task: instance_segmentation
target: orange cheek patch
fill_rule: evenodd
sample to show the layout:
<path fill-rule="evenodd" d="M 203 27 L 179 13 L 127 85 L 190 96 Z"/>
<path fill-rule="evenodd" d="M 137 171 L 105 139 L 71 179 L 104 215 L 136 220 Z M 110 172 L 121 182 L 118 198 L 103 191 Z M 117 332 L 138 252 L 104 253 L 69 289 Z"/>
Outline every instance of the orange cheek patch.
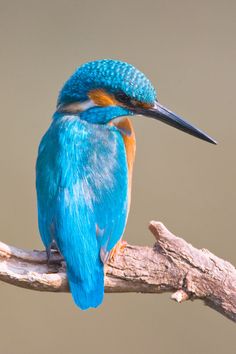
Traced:
<path fill-rule="evenodd" d="M 153 107 L 153 105 L 151 104 L 140 102 L 139 101 L 138 106 L 139 106 L 145 109 L 149 109 Z"/>
<path fill-rule="evenodd" d="M 97 105 L 102 106 L 108 106 L 117 105 L 118 102 L 115 100 L 114 96 L 108 93 L 104 90 L 100 89 L 94 89 L 96 90 L 91 90 L 88 95 L 91 100 Z"/>
<path fill-rule="evenodd" d="M 135 100 L 133 100 L 133 102 L 134 106 L 146 109 L 149 109 L 153 107 L 153 105 L 148 103 L 143 102 Z"/>

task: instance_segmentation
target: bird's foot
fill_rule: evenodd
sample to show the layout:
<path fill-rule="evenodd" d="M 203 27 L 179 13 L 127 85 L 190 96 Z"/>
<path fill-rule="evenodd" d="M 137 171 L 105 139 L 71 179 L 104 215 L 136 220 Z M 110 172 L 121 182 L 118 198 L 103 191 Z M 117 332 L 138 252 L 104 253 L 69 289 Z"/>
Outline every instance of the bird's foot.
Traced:
<path fill-rule="evenodd" d="M 108 261 L 109 263 L 113 263 L 117 254 L 119 253 L 123 253 L 125 248 L 126 248 L 127 244 L 128 243 L 124 240 L 121 240 L 117 242 L 117 243 L 111 251 L 109 255 L 109 259 Z"/>
<path fill-rule="evenodd" d="M 47 260 L 47 264 L 48 266 L 53 265 L 60 265 L 61 263 L 64 259 L 61 254 L 55 240 L 53 240 L 50 245 L 46 248 Z M 55 259 L 54 255 L 58 255 L 57 256 Z"/>

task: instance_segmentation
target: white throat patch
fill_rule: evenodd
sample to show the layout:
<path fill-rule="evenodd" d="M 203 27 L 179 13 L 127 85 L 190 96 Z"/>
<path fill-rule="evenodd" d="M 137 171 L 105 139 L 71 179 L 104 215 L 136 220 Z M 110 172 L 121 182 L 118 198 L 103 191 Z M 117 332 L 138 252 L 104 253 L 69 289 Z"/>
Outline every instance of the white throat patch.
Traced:
<path fill-rule="evenodd" d="M 75 102 L 63 105 L 64 104 L 60 105 L 59 106 L 57 110 L 60 112 L 71 113 L 73 113 L 81 112 L 85 111 L 90 108 L 97 106 L 94 102 L 94 101 L 90 99 L 83 102 Z"/>

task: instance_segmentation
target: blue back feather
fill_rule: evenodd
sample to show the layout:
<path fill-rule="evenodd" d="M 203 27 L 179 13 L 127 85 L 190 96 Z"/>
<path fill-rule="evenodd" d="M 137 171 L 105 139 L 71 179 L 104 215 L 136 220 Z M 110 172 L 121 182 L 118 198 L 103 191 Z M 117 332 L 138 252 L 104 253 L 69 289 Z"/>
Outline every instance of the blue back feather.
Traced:
<path fill-rule="evenodd" d="M 36 169 L 37 175 L 36 183 L 38 200 L 38 213 L 39 227 L 42 239 L 47 248 L 53 239 L 55 239 L 60 251 L 65 258 L 69 283 L 75 303 L 82 309 L 98 306 L 102 302 L 104 291 L 104 282 L 103 265 L 100 258 L 100 251 L 102 247 L 106 253 L 111 250 L 123 234 L 127 217 L 127 197 L 128 193 L 127 178 L 127 166 L 125 148 L 121 134 L 114 126 L 90 124 L 73 115 L 65 116 L 58 114 L 44 136 L 40 145 Z"/>

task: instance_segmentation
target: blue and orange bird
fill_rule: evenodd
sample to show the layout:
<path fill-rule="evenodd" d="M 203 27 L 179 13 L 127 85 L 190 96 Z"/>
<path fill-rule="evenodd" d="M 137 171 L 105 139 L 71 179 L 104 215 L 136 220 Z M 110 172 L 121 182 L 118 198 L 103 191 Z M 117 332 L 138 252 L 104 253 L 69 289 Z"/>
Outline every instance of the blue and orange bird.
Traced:
<path fill-rule="evenodd" d="M 159 120 L 203 140 L 215 144 L 216 142 L 202 131 L 194 127 L 158 103 L 155 90 L 148 78 L 133 66 L 124 62 L 106 59 L 89 62 L 79 67 L 64 85 L 58 97 L 57 108 L 49 128 L 40 143 L 36 167 L 36 180 L 39 228 L 42 240 L 46 248 L 49 261 L 52 249 L 57 249 L 65 260 L 69 286 L 75 303 L 83 310 L 101 305 L 104 295 L 104 264 L 119 245 L 126 225 L 130 204 L 133 166 L 135 155 L 135 135 L 130 119 L 126 116 L 141 115 Z"/>

